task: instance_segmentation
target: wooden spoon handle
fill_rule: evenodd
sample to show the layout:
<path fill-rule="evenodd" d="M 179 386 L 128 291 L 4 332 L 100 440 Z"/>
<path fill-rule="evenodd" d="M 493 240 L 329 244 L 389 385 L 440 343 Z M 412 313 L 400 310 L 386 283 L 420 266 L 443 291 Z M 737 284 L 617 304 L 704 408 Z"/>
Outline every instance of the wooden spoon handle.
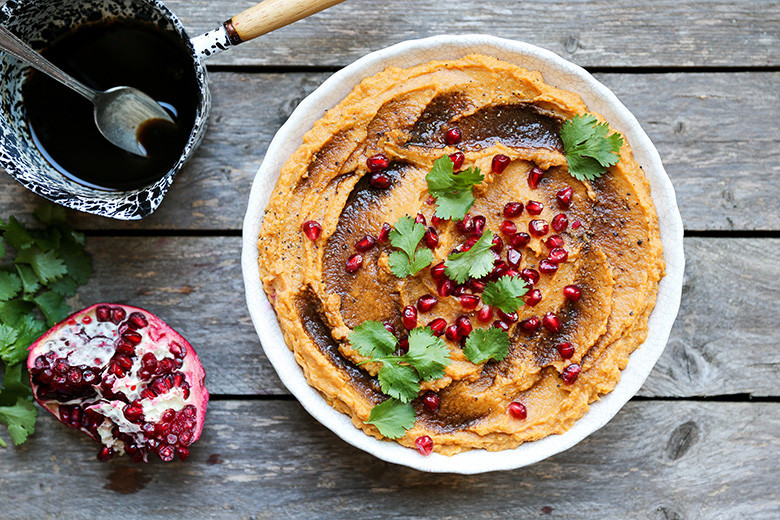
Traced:
<path fill-rule="evenodd" d="M 224 26 L 233 45 L 242 43 L 272 31 L 309 16 L 343 1 L 344 0 L 264 0 L 264 1 L 244 11 L 225 22 Z"/>

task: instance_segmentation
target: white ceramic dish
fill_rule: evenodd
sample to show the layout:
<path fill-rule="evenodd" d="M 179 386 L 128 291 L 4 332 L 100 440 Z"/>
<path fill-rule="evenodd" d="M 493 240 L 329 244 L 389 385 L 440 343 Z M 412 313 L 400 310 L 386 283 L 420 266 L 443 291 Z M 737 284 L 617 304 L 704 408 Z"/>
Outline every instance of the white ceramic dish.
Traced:
<path fill-rule="evenodd" d="M 640 388 L 664 349 L 679 308 L 684 270 L 683 228 L 673 188 L 656 149 L 635 118 L 608 88 L 597 81 L 586 71 L 551 52 L 529 44 L 485 35 L 434 36 L 405 42 L 369 54 L 334 74 L 302 102 L 274 137 L 253 183 L 243 227 L 242 267 L 249 311 L 265 352 L 283 382 L 312 416 L 347 442 L 383 460 L 430 472 L 448 472 L 469 474 L 517 468 L 531 464 L 568 449 L 607 423 Z M 610 123 L 627 137 L 636 159 L 647 175 L 658 214 L 667 272 L 660 284 L 657 302 L 649 321 L 649 334 L 644 344 L 634 352 L 615 389 L 592 405 L 587 414 L 565 433 L 522 445 L 515 449 L 496 452 L 474 450 L 448 457 L 434 453 L 427 457 L 393 442 L 381 441 L 367 435 L 353 425 L 349 418 L 330 407 L 315 389 L 309 386 L 299 366 L 285 343 L 274 312 L 261 286 L 257 261 L 257 241 L 264 211 L 283 164 L 302 142 L 302 137 L 326 111 L 336 105 L 363 79 L 392 66 L 407 67 L 433 60 L 454 59 L 473 53 L 486 54 L 542 73 L 546 83 L 579 94 L 591 110 L 602 113 Z"/>

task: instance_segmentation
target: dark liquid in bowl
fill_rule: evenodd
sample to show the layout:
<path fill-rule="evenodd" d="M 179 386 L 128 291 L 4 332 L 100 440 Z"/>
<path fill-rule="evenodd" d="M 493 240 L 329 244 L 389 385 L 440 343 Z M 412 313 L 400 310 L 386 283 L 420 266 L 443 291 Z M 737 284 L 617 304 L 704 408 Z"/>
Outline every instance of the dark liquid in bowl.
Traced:
<path fill-rule="evenodd" d="M 126 152 L 107 141 L 98 130 L 94 122 L 93 107 L 89 101 L 38 71 L 33 71 L 23 85 L 23 97 L 30 129 L 37 147 L 55 168 L 67 177 L 83 185 L 111 191 L 143 188 L 157 181 L 175 165 L 185 146 L 192 128 L 200 95 L 191 55 L 175 35 L 164 32 L 152 25 L 140 22 L 115 20 L 81 26 L 52 42 L 42 53 L 45 57 L 88 86 L 100 91 L 119 86 L 136 87 L 160 103 L 174 117 L 175 125 L 154 119 L 139 128 L 138 138 L 149 156 L 145 158 Z"/>

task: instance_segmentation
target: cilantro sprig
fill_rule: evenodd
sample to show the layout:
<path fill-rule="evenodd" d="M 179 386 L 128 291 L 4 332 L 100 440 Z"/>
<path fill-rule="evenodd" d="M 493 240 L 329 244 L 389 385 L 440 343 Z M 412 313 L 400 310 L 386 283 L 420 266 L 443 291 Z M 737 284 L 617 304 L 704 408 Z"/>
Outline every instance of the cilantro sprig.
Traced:
<path fill-rule="evenodd" d="M 473 187 L 483 181 L 484 177 L 478 168 L 471 168 L 458 172 L 454 172 L 453 161 L 446 155 L 434 161 L 432 169 L 426 176 L 429 193 L 436 198 L 437 207 L 435 213 L 437 217 L 444 219 L 462 219 L 474 203 Z"/>
<path fill-rule="evenodd" d="M 66 298 L 74 295 L 78 287 L 88 280 L 92 272 L 91 260 L 84 250 L 84 237 L 66 225 L 64 209 L 48 205 L 37 208 L 34 215 L 46 228 L 28 230 L 11 215 L 7 221 L 0 220 L 0 366 L 4 366 L 4 376 L 0 389 L 0 423 L 7 425 L 10 438 L 17 445 L 23 442 L 33 433 L 37 412 L 33 403 L 25 363 L 28 347 L 51 326 L 65 318 L 70 313 Z M 0 437 L 0 447 L 7 444 Z"/>
<path fill-rule="evenodd" d="M 376 362 L 382 365 L 377 377 L 383 393 L 387 394 L 390 398 L 372 409 L 368 422 L 375 425 L 384 436 L 394 438 L 402 436 L 406 430 L 413 426 L 415 413 L 410 401 L 418 396 L 421 380 L 430 380 L 443 377 L 445 367 L 450 364 L 449 349 L 441 338 L 437 337 L 427 328 L 416 328 L 410 331 L 408 339 L 410 348 L 406 354 L 398 356 L 393 354 L 398 341 L 379 321 L 367 321 L 354 329 L 349 338 L 350 345 L 362 355 L 368 358 L 364 363 Z"/>
<path fill-rule="evenodd" d="M 493 233 L 490 229 L 486 229 L 483 234 L 475 244 L 467 251 L 451 254 L 445 262 L 445 274 L 456 282 L 461 283 L 465 282 L 467 278 L 480 278 L 490 273 L 494 266 L 495 260 L 490 249 L 492 245 Z"/>
<path fill-rule="evenodd" d="M 464 355 L 474 364 L 478 364 L 486 361 L 492 359 L 500 361 L 506 357 L 510 343 L 508 333 L 502 329 L 496 328 L 489 328 L 487 329 L 475 329 L 469 336 L 463 350 Z"/>
<path fill-rule="evenodd" d="M 596 179 L 606 172 L 606 167 L 614 165 L 620 160 L 619 151 L 623 143 L 623 137 L 616 132 L 609 135 L 609 126 L 606 122 L 599 123 L 595 116 L 591 114 L 585 114 L 576 116 L 562 124 L 560 134 L 563 143 L 570 174 L 575 178 L 582 181 Z"/>
<path fill-rule="evenodd" d="M 504 276 L 494 282 L 489 282 L 485 287 L 482 297 L 483 301 L 488 304 L 501 310 L 506 313 L 514 313 L 524 303 L 522 297 L 528 292 L 528 287 L 522 278 L 509 276 Z"/>
<path fill-rule="evenodd" d="M 431 250 L 425 247 L 417 249 L 426 231 L 425 226 L 420 223 L 416 223 L 412 218 L 407 215 L 399 219 L 395 224 L 389 235 L 391 245 L 399 250 L 389 254 L 389 262 L 391 270 L 396 277 L 403 278 L 415 274 L 430 264 L 434 258 Z"/>

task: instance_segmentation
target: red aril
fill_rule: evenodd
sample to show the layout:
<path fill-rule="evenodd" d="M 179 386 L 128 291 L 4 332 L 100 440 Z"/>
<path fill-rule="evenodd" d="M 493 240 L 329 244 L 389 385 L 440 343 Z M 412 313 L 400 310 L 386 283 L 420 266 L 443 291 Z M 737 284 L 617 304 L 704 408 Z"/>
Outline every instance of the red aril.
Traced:
<path fill-rule="evenodd" d="M 537 201 L 532 200 L 527 203 L 525 207 L 527 212 L 531 215 L 535 216 L 541 214 L 544 207 L 542 203 Z"/>
<path fill-rule="evenodd" d="M 312 241 L 316 241 L 320 237 L 322 229 L 321 225 L 316 221 L 310 220 L 302 223 L 302 229 L 307 238 Z"/>
<path fill-rule="evenodd" d="M 435 336 L 440 336 L 444 333 L 447 323 L 444 318 L 436 318 L 427 324 L 427 327 L 430 328 Z"/>
<path fill-rule="evenodd" d="M 366 163 L 368 168 L 370 172 L 375 172 L 386 169 L 389 165 L 389 159 L 385 155 L 380 153 L 367 158 Z"/>
<path fill-rule="evenodd" d="M 530 235 L 524 232 L 520 232 L 511 236 L 508 240 L 510 244 L 514 247 L 518 248 L 522 248 L 529 244 L 531 239 Z"/>
<path fill-rule="evenodd" d="M 524 207 L 521 202 L 508 202 L 504 207 L 502 213 L 505 218 L 514 218 L 519 216 L 522 214 Z"/>
<path fill-rule="evenodd" d="M 457 143 L 461 140 L 462 136 L 461 130 L 457 127 L 453 127 L 446 131 L 445 136 L 445 143 L 449 145 L 453 145 Z"/>
<path fill-rule="evenodd" d="M 573 197 L 573 190 L 571 187 L 567 187 L 557 192 L 556 196 L 558 204 L 561 209 L 567 209 L 570 207 Z"/>
<path fill-rule="evenodd" d="M 530 221 L 528 225 L 529 230 L 530 234 L 536 237 L 540 237 L 546 235 L 549 231 L 549 227 L 548 223 L 544 220 L 539 219 L 535 219 Z"/>
<path fill-rule="evenodd" d="M 189 445 L 201 436 L 209 395 L 203 384 L 205 374 L 196 354 L 188 342 L 160 319 L 143 309 L 123 305 L 96 304 L 72 315 L 52 328 L 31 346 L 28 361 L 31 387 L 36 400 L 63 423 L 82 432 L 102 444 L 97 458 L 107 460 L 116 454 L 128 454 L 133 462 L 147 461 L 151 452 L 165 461 L 173 460 L 175 453 L 183 460 L 189 455 Z M 64 377 L 56 377 L 61 371 Z"/>
<path fill-rule="evenodd" d="M 538 167 L 534 166 L 529 172 L 527 181 L 530 188 L 535 189 L 538 185 L 543 175 L 543 171 Z"/>
<path fill-rule="evenodd" d="M 432 295 L 427 294 L 418 298 L 417 307 L 420 312 L 429 312 L 438 302 L 438 298 Z"/>
<path fill-rule="evenodd" d="M 491 168 L 492 172 L 500 174 L 506 169 L 510 162 L 510 158 L 503 154 L 498 154 L 493 157 L 491 164 Z"/>
<path fill-rule="evenodd" d="M 581 365 L 573 363 L 564 368 L 561 374 L 561 378 L 568 384 L 573 384 L 577 379 L 580 374 L 581 370 Z"/>
<path fill-rule="evenodd" d="M 462 166 L 465 160 L 465 154 L 459 151 L 448 155 L 453 164 L 454 171 L 459 171 Z"/>
<path fill-rule="evenodd" d="M 508 410 L 509 414 L 516 419 L 521 420 L 526 419 L 527 415 L 527 410 L 525 406 L 521 403 L 517 402 L 513 402 L 509 404 Z"/>
<path fill-rule="evenodd" d="M 561 232 L 565 230 L 568 226 L 568 219 L 566 215 L 561 213 L 554 216 L 550 223 L 552 228 L 557 232 Z"/>
<path fill-rule="evenodd" d="M 365 235 L 364 237 L 356 242 L 355 247 L 356 251 L 365 252 L 373 248 L 377 244 L 377 239 L 370 235 Z"/>
<path fill-rule="evenodd" d="M 582 292 L 580 287 L 576 285 L 568 285 L 563 288 L 563 294 L 565 298 L 573 302 L 577 302 L 580 298 Z"/>
<path fill-rule="evenodd" d="M 415 446 L 418 452 L 425 456 L 427 456 L 431 454 L 433 450 L 433 440 L 429 436 L 425 435 L 416 438 L 415 442 Z"/>

